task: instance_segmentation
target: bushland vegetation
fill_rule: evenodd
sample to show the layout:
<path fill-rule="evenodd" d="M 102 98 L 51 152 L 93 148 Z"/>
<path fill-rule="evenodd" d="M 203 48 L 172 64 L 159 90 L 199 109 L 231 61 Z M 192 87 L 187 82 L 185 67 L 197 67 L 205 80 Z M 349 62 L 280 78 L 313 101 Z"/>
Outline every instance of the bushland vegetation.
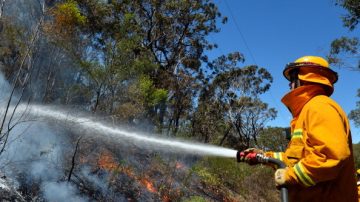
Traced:
<path fill-rule="evenodd" d="M 277 111 L 261 100 L 260 96 L 270 89 L 273 78 L 266 68 L 255 65 L 243 66 L 245 58 L 240 52 L 227 53 L 210 59 L 207 53 L 219 46 L 209 41 L 209 35 L 219 32 L 218 23 L 227 23 L 227 18 L 221 15 L 216 5 L 210 0 L 189 1 L 185 0 L 160 1 L 156 0 L 111 1 L 89 0 L 1 0 L 0 5 L 0 68 L 5 79 L 12 87 L 4 102 L 5 113 L 0 130 L 0 154 L 12 145 L 8 141 L 17 120 L 10 119 L 17 110 L 8 110 L 11 103 L 22 103 L 76 107 L 95 116 L 106 117 L 115 125 L 125 125 L 129 128 L 143 129 L 148 133 L 155 133 L 165 137 L 179 138 L 241 150 L 250 147 L 259 147 L 265 150 L 283 150 L 287 143 L 283 127 L 266 127 L 266 123 L 276 117 Z M 76 189 L 77 196 L 84 199 L 100 201 L 210 201 L 278 201 L 278 193 L 272 180 L 273 169 L 262 166 L 253 167 L 236 163 L 234 159 L 167 154 L 135 148 L 119 147 L 108 141 L 83 137 L 81 133 L 68 132 L 66 144 L 62 144 L 64 160 L 56 166 L 57 172 L 54 183 L 66 183 L 67 190 Z M 18 172 L 16 176 L 20 191 L 29 199 L 50 200 L 49 192 L 44 192 L 42 183 L 45 179 L 30 178 L 27 172 Z M 358 41 L 343 38 L 332 45 L 333 50 L 329 56 L 335 64 L 340 62 L 342 48 L 358 46 Z M 349 16 L 343 20 L 351 30 L 357 25 L 359 14 Z M 353 6 L 347 7 L 347 1 L 338 1 L 339 5 L 351 10 Z M 359 117 L 356 108 L 350 116 L 356 121 Z M 53 150 L 40 151 L 40 156 L 49 155 Z M 354 149 L 358 166 L 358 150 L 356 145 Z M 355 11 L 359 9 L 358 1 L 348 1 L 357 3 Z"/>

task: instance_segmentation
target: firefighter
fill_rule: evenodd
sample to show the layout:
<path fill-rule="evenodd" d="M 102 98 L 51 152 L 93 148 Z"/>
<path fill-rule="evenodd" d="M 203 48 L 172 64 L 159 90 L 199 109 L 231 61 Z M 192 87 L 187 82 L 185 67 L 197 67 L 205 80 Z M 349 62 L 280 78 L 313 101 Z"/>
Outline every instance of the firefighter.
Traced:
<path fill-rule="evenodd" d="M 290 81 L 290 91 L 281 100 L 288 108 L 292 114 L 293 118 L 290 124 L 291 128 L 291 139 L 285 152 L 265 152 L 264 155 L 281 160 L 288 166 L 284 169 L 277 169 L 274 177 L 276 186 L 286 186 L 289 191 L 289 201 L 358 201 L 353 155 L 351 135 L 349 123 L 345 113 L 337 103 L 329 97 L 333 93 L 334 85 L 338 79 L 337 73 L 329 68 L 329 64 L 325 59 L 315 56 L 304 56 L 291 63 L 287 64 L 283 72 L 286 79 Z M 247 154 L 254 153 L 264 153 L 260 150 L 256 149 L 248 149 L 244 151 L 245 155 L 244 160 L 254 165 L 254 160 Z"/>

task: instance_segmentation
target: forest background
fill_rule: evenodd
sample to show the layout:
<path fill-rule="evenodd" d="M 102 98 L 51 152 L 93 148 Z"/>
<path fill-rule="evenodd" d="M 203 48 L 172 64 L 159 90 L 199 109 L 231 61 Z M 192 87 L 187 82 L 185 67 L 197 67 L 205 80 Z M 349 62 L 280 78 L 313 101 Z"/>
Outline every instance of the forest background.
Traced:
<path fill-rule="evenodd" d="M 100 201 L 139 200 L 169 201 L 173 200 L 192 201 L 222 200 L 226 201 L 259 200 L 278 201 L 277 191 L 272 184 L 272 169 L 261 166 L 255 167 L 235 164 L 234 159 L 207 157 L 180 157 L 176 154 L 166 154 L 139 149 L 120 147 L 108 141 L 101 141 L 83 137 L 80 131 L 66 132 L 65 141 L 46 142 L 47 150 L 42 149 L 43 142 L 37 131 L 27 130 L 17 135 L 15 128 L 23 123 L 21 119 L 12 119 L 18 112 L 9 106 L 25 103 L 29 105 L 60 106 L 85 112 L 95 117 L 101 117 L 129 130 L 138 130 L 169 138 L 178 138 L 240 150 L 250 147 L 279 151 L 286 149 L 286 124 L 276 122 L 281 104 L 269 105 L 269 98 L 265 96 L 273 88 L 274 78 L 280 78 L 283 64 L 293 60 L 300 55 L 275 56 L 277 70 L 269 68 L 244 35 L 234 11 L 239 2 L 233 7 L 230 1 L 186 0 L 163 1 L 155 0 L 118 1 L 82 0 L 11 0 L 0 0 L 0 66 L 4 81 L 2 86 L 9 84 L 9 93 L 3 93 L 2 100 L 3 117 L 0 132 L 0 154 L 3 171 L 15 179 L 19 191 L 28 199 L 40 198 L 48 201 L 59 200 L 64 196 L 49 191 L 49 184 L 64 191 L 65 195 L 81 201 L 95 200 Z M 321 53 L 340 71 L 352 71 L 357 74 L 360 69 L 359 54 L 358 24 L 360 16 L 360 2 L 356 0 L 328 1 L 333 6 L 343 9 L 344 14 L 337 16 L 348 31 L 345 35 L 333 39 Z M 38 144 L 40 156 L 30 156 L 20 162 L 37 162 L 31 168 L 31 175 L 8 153 L 19 146 L 18 140 L 22 145 L 28 140 L 27 148 Z M 238 40 L 233 43 L 243 42 L 244 50 L 226 50 L 216 36 L 228 21 L 235 24 L 235 29 L 225 32 L 226 36 L 238 35 Z M 56 175 L 38 176 L 33 173 L 41 173 L 40 167 L 47 166 L 54 153 L 61 161 L 51 161 Z M 348 112 L 354 126 L 360 126 L 360 102 Z M 354 144 L 356 165 L 360 168 L 360 145 Z M 288 90 L 285 82 L 277 83 L 274 88 Z M 228 16 L 221 15 L 218 5 L 228 9 Z M 269 64 L 273 55 L 273 50 L 267 50 Z M 279 100 L 281 95 L 271 94 L 271 100 Z M 339 88 L 349 88 L 343 85 L 339 82 Z M 251 24 L 251 19 L 241 19 Z M 287 43 L 285 49 L 293 46 Z"/>

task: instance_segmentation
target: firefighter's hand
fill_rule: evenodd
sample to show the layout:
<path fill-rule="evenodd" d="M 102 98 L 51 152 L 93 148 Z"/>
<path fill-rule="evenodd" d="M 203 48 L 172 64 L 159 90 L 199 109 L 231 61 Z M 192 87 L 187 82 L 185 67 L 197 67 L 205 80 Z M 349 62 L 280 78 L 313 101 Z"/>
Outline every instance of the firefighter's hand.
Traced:
<path fill-rule="evenodd" d="M 254 148 L 249 148 L 243 151 L 245 154 L 250 153 L 254 153 L 261 154 L 265 153 L 260 149 Z"/>
<path fill-rule="evenodd" d="M 275 173 L 275 183 L 277 187 L 279 187 L 284 185 L 286 181 L 286 173 L 288 169 L 289 168 L 279 168 L 281 169 L 277 169 Z"/>
<path fill-rule="evenodd" d="M 245 162 L 249 164 L 250 165 L 254 165 L 258 163 L 256 156 L 256 154 L 263 154 L 264 152 L 262 150 L 254 148 L 249 148 L 241 152 L 240 153 L 239 161 L 241 162 Z"/>

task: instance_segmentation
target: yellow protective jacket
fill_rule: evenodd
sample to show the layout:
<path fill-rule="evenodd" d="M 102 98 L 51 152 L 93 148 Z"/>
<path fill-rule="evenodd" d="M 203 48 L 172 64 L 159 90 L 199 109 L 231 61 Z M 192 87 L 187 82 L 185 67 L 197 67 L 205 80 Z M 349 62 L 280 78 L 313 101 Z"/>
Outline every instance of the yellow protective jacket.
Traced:
<path fill-rule="evenodd" d="M 289 201 L 358 201 L 352 146 L 350 127 L 346 115 L 338 104 L 326 95 L 327 94 L 321 85 L 310 85 L 302 86 L 285 95 L 282 101 L 289 109 L 294 117 L 291 123 L 291 127 L 292 137 L 285 152 L 267 152 L 266 155 L 282 160 L 287 164 L 288 168 L 285 179 L 289 190 Z"/>

